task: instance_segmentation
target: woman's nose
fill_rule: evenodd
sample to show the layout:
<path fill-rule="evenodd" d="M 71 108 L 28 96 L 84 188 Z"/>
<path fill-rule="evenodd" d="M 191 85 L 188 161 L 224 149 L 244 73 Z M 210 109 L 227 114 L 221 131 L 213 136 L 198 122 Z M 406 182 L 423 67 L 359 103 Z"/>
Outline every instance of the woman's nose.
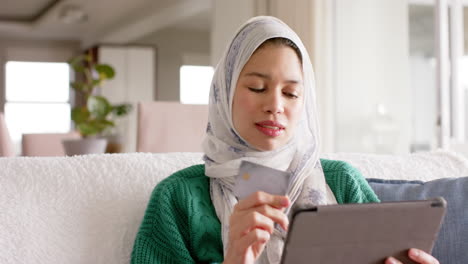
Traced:
<path fill-rule="evenodd" d="M 270 114 L 276 114 L 283 113 L 284 111 L 284 98 L 283 98 L 281 93 L 274 91 L 276 92 L 272 92 L 266 96 L 264 104 L 264 111 Z"/>

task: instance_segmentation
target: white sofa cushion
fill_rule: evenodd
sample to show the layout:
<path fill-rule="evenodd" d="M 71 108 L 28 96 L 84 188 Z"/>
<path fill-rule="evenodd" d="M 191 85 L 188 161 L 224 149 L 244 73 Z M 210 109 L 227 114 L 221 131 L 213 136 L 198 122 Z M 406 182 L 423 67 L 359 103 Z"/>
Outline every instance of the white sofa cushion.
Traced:
<path fill-rule="evenodd" d="M 416 153 L 403 155 L 385 155 L 357 153 L 338 153 L 321 155 L 323 158 L 346 161 L 360 170 L 364 177 L 369 178 L 375 178 L 393 180 L 401 179 L 406 180 L 413 180 L 428 181 L 443 178 L 457 177 L 464 176 L 468 176 L 468 161 L 465 157 L 453 152 L 438 150 L 437 151 Z"/>
<path fill-rule="evenodd" d="M 171 153 L 169 154 L 147 154 L 95 155 L 66 158 L 5 158 L 0 160 L 0 263 L 55 263 L 65 263 L 69 264 L 80 263 L 129 263 L 133 242 L 152 189 L 159 181 L 175 171 L 196 163 L 201 163 L 201 153 Z"/>
<path fill-rule="evenodd" d="M 130 154 L 94 155 L 73 157 L 11 158 L 0 158 L 0 264 L 15 263 L 30 264 L 35 263 L 65 263 L 69 264 L 88 263 L 98 264 L 103 263 L 125 264 L 129 263 L 133 242 L 153 187 L 161 180 L 177 170 L 202 162 L 202 153 L 178 153 L 156 154 L 134 153 Z M 452 154 L 443 152 L 436 152 L 429 154 L 407 155 L 403 157 L 355 154 L 344 154 L 324 155 L 325 158 L 346 160 L 362 171 L 365 177 L 377 178 L 380 176 L 392 178 L 425 179 L 428 173 L 442 177 L 456 177 L 468 172 L 466 161 Z"/>

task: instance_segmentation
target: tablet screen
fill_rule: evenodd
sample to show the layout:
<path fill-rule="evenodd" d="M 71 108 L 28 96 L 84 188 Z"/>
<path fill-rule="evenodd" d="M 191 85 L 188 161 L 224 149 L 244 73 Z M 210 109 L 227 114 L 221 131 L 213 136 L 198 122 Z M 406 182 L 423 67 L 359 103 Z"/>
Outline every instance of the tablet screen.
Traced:
<path fill-rule="evenodd" d="M 285 244 L 282 259 L 282 264 L 319 263 L 323 264 L 354 263 L 364 264 L 369 263 L 381 264 L 389 256 L 393 256 L 405 263 L 414 263 L 407 256 L 408 248 L 418 248 L 430 253 L 434 244 L 445 213 L 446 204 L 442 197 L 431 200 L 377 203 L 367 204 L 352 204 L 321 206 L 295 212 Z"/>

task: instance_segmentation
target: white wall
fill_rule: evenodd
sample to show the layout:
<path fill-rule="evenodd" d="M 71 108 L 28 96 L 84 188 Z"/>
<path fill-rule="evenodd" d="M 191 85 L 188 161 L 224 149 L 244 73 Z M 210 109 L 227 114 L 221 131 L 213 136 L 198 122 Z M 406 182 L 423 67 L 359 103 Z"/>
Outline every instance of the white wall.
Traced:
<path fill-rule="evenodd" d="M 411 119 L 411 92 L 409 87 L 408 6 L 407 0 L 336 0 L 336 54 L 336 70 L 335 74 L 336 84 L 336 125 L 337 151 L 370 152 L 379 152 L 375 143 L 376 135 L 372 129 L 377 104 L 384 104 L 395 123 L 395 135 L 389 136 L 385 143 L 394 145 L 392 152 L 399 153 L 405 153 L 409 151 Z"/>
<path fill-rule="evenodd" d="M 157 61 L 156 66 L 157 70 L 156 77 L 156 99 L 163 101 L 179 101 L 180 95 L 180 68 L 184 63 L 184 59 L 198 57 L 209 57 L 210 53 L 210 32 L 179 29 L 174 28 L 162 30 L 150 36 L 138 41 L 138 43 L 154 45 L 157 47 Z M 209 61 L 204 60 L 205 64 L 209 66 Z"/>
<path fill-rule="evenodd" d="M 462 97 L 463 95 L 464 97 L 465 104 L 463 110 L 464 110 L 465 120 L 464 124 L 465 132 L 464 143 L 465 143 L 467 148 L 466 151 L 468 155 L 468 152 L 468 115 L 468 88 L 465 87 L 465 89 L 462 93 Z"/>
<path fill-rule="evenodd" d="M 230 0 L 214 0 L 212 10 L 213 17 L 212 17 L 211 40 L 211 62 L 213 66 L 215 66 L 227 48 L 227 46 L 234 36 L 233 36 L 240 26 L 246 22 L 250 18 L 257 15 L 256 5 L 256 1 L 246 0 L 238 0 L 234 1 Z"/>
<path fill-rule="evenodd" d="M 410 80 L 412 96 L 411 130 L 411 143 L 414 151 L 428 149 L 437 147 L 437 108 L 438 92 L 436 88 L 436 74 L 435 45 L 435 19 L 434 15 L 435 9 L 435 5 L 409 5 L 409 28 L 410 72 Z"/>
<path fill-rule="evenodd" d="M 411 137 L 412 143 L 425 144 L 435 148 L 437 144 L 436 140 L 437 138 L 435 134 L 436 130 L 437 116 L 437 94 L 435 74 L 435 62 L 433 58 L 432 59 L 419 55 L 412 55 L 410 59 L 411 71 L 412 110 L 411 121 L 411 128 L 412 126 Z"/>

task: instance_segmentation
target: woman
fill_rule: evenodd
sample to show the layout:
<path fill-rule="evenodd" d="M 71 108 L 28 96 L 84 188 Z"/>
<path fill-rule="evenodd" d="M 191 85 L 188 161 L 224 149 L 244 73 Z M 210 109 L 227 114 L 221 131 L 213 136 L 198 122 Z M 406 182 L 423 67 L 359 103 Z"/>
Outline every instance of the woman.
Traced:
<path fill-rule="evenodd" d="M 319 160 L 318 124 L 315 103 L 315 91 L 312 67 L 308 54 L 298 36 L 284 23 L 274 17 L 258 17 L 250 20 L 240 28 L 217 66 L 211 86 L 208 125 L 203 147 L 205 154 L 205 164 L 193 166 L 177 172 L 160 183 L 154 190 L 135 242 L 132 258 L 133 264 L 146 263 L 279 263 L 288 222 L 287 214 L 293 207 L 323 204 L 380 202 L 359 171 L 341 161 Z M 250 161 L 291 173 L 290 188 L 286 196 L 277 196 L 262 192 L 258 192 L 239 202 L 232 191 L 241 160 Z M 436 259 L 421 251 L 412 248 L 410 257 L 419 263 L 436 263 Z M 389 258 L 386 263 L 397 263 L 395 259 Z"/>

